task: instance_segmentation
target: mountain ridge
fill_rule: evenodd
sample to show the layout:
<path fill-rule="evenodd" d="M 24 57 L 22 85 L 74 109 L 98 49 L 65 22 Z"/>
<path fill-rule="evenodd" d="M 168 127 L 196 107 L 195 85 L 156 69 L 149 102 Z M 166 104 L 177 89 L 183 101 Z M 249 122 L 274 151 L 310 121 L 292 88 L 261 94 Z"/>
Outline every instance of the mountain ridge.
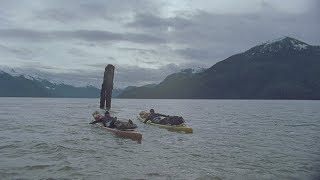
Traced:
<path fill-rule="evenodd" d="M 75 83 L 69 84 L 65 83 L 62 81 L 54 81 L 46 79 L 41 77 L 41 74 L 35 74 L 31 72 L 24 71 L 21 69 L 7 67 L 4 69 L 0 69 L 0 80 L 2 80 L 1 84 L 5 84 L 0 87 L 0 97 L 8 97 L 6 96 L 13 97 L 17 96 L 20 97 L 59 97 L 96 98 L 100 97 L 100 89 L 94 86 L 89 84 L 85 85 L 81 84 L 77 86 L 73 85 Z M 122 92 L 122 89 L 115 88 L 112 92 L 112 97 L 115 97 Z M 38 87 L 35 89 L 30 88 L 35 92 L 38 92 L 39 94 L 27 92 L 31 90 L 27 88 L 29 86 Z M 17 92 L 19 88 L 21 90 L 26 89 L 22 92 Z M 3 78 L 12 81 L 3 81 Z M 23 83 L 26 87 L 20 87 Z M 9 84 L 14 83 L 14 87 Z M 8 91 L 5 94 L 4 91 Z"/>
<path fill-rule="evenodd" d="M 215 64 L 203 72 L 198 73 L 192 76 L 170 75 L 166 77 L 163 81 L 153 88 L 140 87 L 124 91 L 117 97 L 122 98 L 175 98 L 182 99 L 186 98 L 215 99 L 320 99 L 320 84 L 319 80 L 320 74 L 320 50 L 319 46 L 313 46 L 290 37 L 286 37 L 277 41 L 264 43 L 253 47 L 246 51 L 232 56 Z"/>
<path fill-rule="evenodd" d="M 86 98 L 97 98 L 100 94 L 100 90 L 92 86 L 80 87 L 76 87 L 69 85 L 61 83 L 62 84 L 56 84 L 44 79 L 38 79 L 30 77 L 27 78 L 23 75 L 13 76 L 3 71 L 0 71 L 0 84 L 2 84 L 0 88 L 0 97 L 57 97 Z"/>

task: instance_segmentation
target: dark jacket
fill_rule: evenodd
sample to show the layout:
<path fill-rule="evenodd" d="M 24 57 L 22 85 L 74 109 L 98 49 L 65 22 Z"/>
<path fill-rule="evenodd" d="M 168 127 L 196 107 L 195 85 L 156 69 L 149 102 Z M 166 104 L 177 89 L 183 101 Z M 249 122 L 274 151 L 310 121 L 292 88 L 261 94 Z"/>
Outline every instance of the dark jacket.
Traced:
<path fill-rule="evenodd" d="M 104 127 L 107 127 L 107 123 L 109 123 L 108 127 L 113 128 L 114 124 L 114 122 L 112 122 L 116 119 L 110 116 L 111 115 L 107 115 L 103 117 L 98 120 L 91 122 L 90 124 L 102 123 Z"/>
<path fill-rule="evenodd" d="M 157 113 L 150 113 L 148 117 L 147 117 L 143 123 L 145 123 L 149 120 L 151 120 L 151 121 L 157 117 L 161 116 L 164 117 L 170 117 L 167 115 L 165 115 Z"/>

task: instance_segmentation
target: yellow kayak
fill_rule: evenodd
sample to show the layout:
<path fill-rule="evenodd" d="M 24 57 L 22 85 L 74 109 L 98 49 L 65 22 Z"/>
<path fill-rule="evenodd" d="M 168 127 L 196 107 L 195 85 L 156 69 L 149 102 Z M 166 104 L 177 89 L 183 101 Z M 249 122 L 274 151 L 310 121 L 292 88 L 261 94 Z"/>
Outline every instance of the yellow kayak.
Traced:
<path fill-rule="evenodd" d="M 193 133 L 193 129 L 185 124 L 185 123 L 178 125 L 166 125 L 158 124 L 154 123 L 149 120 L 145 123 L 152 125 L 157 126 L 160 128 L 164 128 L 169 130 L 182 132 L 189 133 Z M 143 122 L 146 120 L 138 115 L 137 118 L 142 122 Z"/>

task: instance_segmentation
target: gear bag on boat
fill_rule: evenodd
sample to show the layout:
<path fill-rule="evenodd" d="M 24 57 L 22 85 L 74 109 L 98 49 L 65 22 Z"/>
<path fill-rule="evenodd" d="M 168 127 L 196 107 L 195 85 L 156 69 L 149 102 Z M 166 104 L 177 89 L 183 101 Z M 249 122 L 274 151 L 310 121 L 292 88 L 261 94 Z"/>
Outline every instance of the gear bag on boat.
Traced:
<path fill-rule="evenodd" d="M 167 124 L 174 125 L 179 125 L 184 123 L 185 122 L 183 118 L 179 116 L 168 116 L 170 117 L 166 117 L 160 120 L 159 123 L 159 124 L 163 124 L 163 125 Z"/>

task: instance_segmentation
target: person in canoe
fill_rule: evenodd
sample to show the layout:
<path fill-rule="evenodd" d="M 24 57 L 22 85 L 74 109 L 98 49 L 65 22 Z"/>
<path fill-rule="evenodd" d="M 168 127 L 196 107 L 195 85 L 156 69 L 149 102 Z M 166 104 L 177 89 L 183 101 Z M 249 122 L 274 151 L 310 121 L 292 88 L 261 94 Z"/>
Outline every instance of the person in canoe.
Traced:
<path fill-rule="evenodd" d="M 90 124 L 102 123 L 104 127 L 106 127 L 120 129 L 124 130 L 125 129 L 132 129 L 137 128 L 137 125 L 132 122 L 133 121 L 129 119 L 128 122 L 121 121 L 117 120 L 117 117 L 111 117 L 109 112 L 107 111 L 106 111 L 104 116 L 101 116 L 99 112 L 97 111 L 96 111 L 92 114 L 95 120 L 89 123 Z"/>
<path fill-rule="evenodd" d="M 157 123 L 159 124 L 161 120 L 161 117 L 169 117 L 168 115 L 158 114 L 160 113 L 155 113 L 154 109 L 150 109 L 150 113 L 149 114 L 143 123 L 145 123 L 149 120 L 153 122 L 153 123 Z"/>
<path fill-rule="evenodd" d="M 115 117 L 111 117 L 109 112 L 107 111 L 106 111 L 104 116 L 103 117 L 99 116 L 95 116 L 95 121 L 89 123 L 91 124 L 102 123 L 104 127 L 114 128 L 115 127 L 115 123 L 117 120 L 117 118 Z"/>
<path fill-rule="evenodd" d="M 149 120 L 154 123 L 165 125 L 179 125 L 185 123 L 184 119 L 180 116 L 173 116 L 165 115 L 157 113 L 154 112 L 154 109 L 152 109 L 151 108 L 150 113 L 148 113 L 144 111 L 142 111 L 139 113 L 140 117 L 144 119 L 143 123 L 144 122 L 145 123 Z"/>

